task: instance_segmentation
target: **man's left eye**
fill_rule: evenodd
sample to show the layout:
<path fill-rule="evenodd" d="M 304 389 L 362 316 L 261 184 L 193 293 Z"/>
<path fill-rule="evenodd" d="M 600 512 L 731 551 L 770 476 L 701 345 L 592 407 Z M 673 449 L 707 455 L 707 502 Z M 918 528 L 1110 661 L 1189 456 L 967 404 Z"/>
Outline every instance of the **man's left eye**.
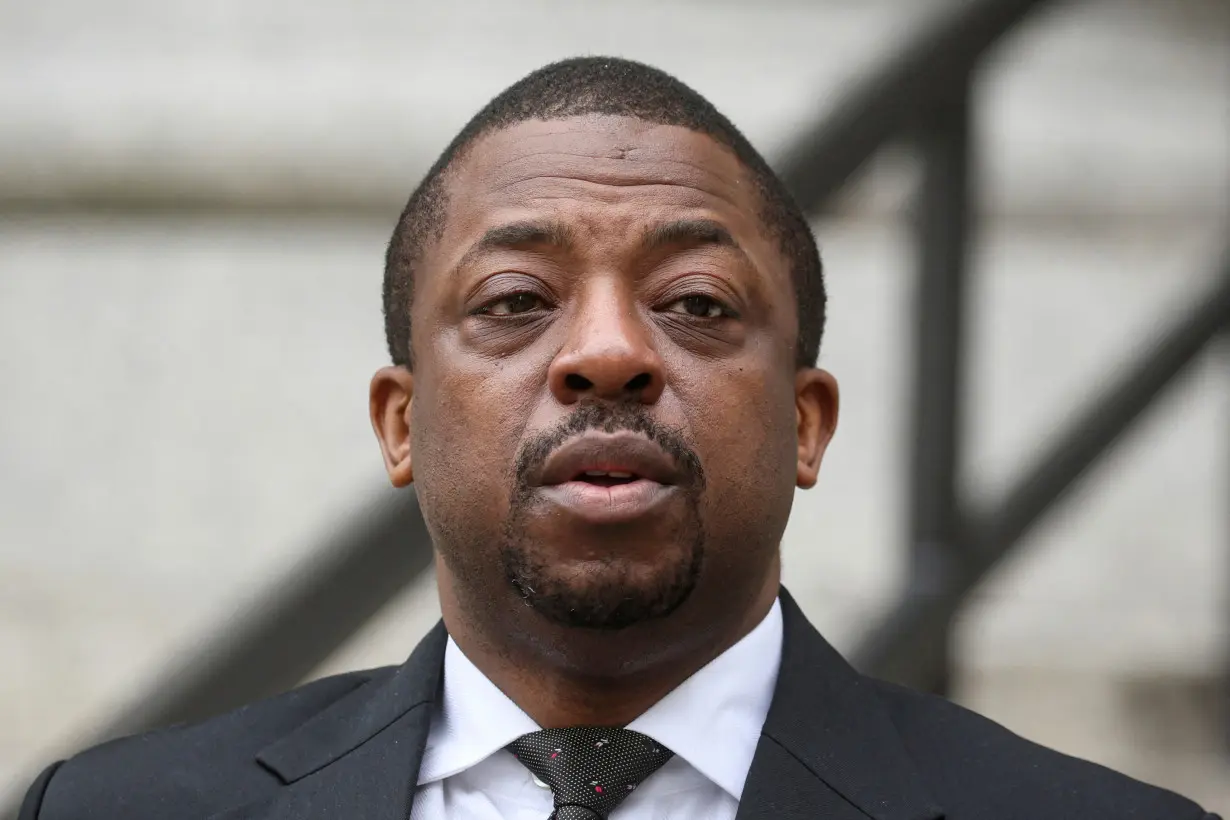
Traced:
<path fill-rule="evenodd" d="M 679 299 L 667 306 L 667 310 L 671 312 L 682 313 L 699 318 L 715 319 L 732 315 L 728 309 L 716 300 L 704 295 L 691 295 Z"/>

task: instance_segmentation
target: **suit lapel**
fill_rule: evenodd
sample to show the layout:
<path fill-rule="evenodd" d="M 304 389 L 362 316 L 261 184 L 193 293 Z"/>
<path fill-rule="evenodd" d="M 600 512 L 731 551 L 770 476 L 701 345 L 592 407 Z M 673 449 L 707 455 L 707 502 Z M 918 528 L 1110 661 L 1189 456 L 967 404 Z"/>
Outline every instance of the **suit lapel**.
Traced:
<path fill-rule="evenodd" d="M 870 682 L 855 672 L 810 624 L 785 589 L 781 594 L 784 634 L 781 666 L 774 697 L 745 786 L 737 820 L 800 820 L 822 817 L 838 820 L 938 820 L 944 813 L 927 791 L 881 701 L 871 689 Z"/>
<path fill-rule="evenodd" d="M 868 815 L 851 803 L 784 747 L 766 735 L 762 735 L 741 798 L 736 820 L 817 820 L 867 820 Z"/>
<path fill-rule="evenodd" d="M 211 820 L 347 820 L 407 820 L 412 806 L 419 768 L 431 723 L 432 709 L 441 681 L 447 635 L 441 623 L 422 641 L 408 661 L 389 677 L 366 684 L 258 754 L 257 760 L 287 784 L 274 798 L 219 815 Z"/>

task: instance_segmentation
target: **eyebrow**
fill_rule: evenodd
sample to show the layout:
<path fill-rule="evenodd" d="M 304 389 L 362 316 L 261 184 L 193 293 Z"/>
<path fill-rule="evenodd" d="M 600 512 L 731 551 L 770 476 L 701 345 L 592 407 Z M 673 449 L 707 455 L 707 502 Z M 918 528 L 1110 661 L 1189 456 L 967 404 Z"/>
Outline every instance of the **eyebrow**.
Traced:
<path fill-rule="evenodd" d="M 565 250 L 571 249 L 575 243 L 573 230 L 562 222 L 527 220 L 498 225 L 487 230 L 463 255 L 455 269 L 460 269 L 480 255 L 495 250 L 520 248 L 532 245 L 546 245 Z M 714 220 L 701 218 L 676 220 L 647 227 L 641 238 L 642 251 L 651 251 L 673 246 L 703 247 L 710 246 L 730 248 L 746 258 L 746 253 L 726 228 Z"/>
<path fill-rule="evenodd" d="M 712 246 L 731 248 L 742 253 L 742 249 L 729 231 L 718 222 L 708 219 L 683 219 L 651 226 L 645 232 L 642 238 L 642 247 L 648 251 L 676 245 L 685 245 L 693 247 Z"/>
<path fill-rule="evenodd" d="M 536 221 L 517 221 L 490 228 L 465 252 L 457 267 L 461 268 L 478 256 L 486 252 L 503 249 L 514 249 L 530 245 L 548 245 L 567 250 L 574 244 L 573 231 L 567 226 L 559 222 Z"/>

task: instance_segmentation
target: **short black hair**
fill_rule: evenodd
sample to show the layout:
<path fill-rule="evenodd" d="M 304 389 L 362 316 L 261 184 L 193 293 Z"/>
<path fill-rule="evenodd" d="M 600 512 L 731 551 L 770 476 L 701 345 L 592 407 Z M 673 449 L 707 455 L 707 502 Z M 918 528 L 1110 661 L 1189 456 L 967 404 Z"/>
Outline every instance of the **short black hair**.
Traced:
<path fill-rule="evenodd" d="M 816 363 L 825 321 L 826 296 L 820 255 L 805 216 L 774 172 L 738 129 L 704 97 L 668 73 L 635 61 L 609 57 L 581 57 L 561 61 L 540 68 L 503 91 L 473 117 L 440 155 L 408 200 L 387 248 L 383 290 L 383 304 L 388 348 L 394 364 L 412 368 L 410 321 L 414 274 L 428 240 L 442 236 L 446 217 L 448 171 L 481 136 L 529 120 L 553 120 L 594 114 L 632 117 L 655 124 L 679 126 L 707 135 L 731 150 L 749 172 L 763 202 L 761 217 L 790 266 L 798 310 L 797 367 L 811 367 Z"/>

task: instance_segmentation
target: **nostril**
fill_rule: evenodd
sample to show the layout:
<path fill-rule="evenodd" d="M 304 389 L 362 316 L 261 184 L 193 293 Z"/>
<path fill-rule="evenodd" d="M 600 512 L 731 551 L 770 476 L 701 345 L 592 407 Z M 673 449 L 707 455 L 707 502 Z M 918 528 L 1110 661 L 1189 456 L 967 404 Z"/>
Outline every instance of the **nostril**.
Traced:
<path fill-rule="evenodd" d="M 573 391 L 583 391 L 592 388 L 593 384 L 590 380 L 579 374 L 571 373 L 566 375 L 564 381 L 567 388 Z"/>
<path fill-rule="evenodd" d="M 630 391 L 638 391 L 643 390 L 648 387 L 651 381 L 651 377 L 649 373 L 641 373 L 627 382 L 626 389 Z"/>

